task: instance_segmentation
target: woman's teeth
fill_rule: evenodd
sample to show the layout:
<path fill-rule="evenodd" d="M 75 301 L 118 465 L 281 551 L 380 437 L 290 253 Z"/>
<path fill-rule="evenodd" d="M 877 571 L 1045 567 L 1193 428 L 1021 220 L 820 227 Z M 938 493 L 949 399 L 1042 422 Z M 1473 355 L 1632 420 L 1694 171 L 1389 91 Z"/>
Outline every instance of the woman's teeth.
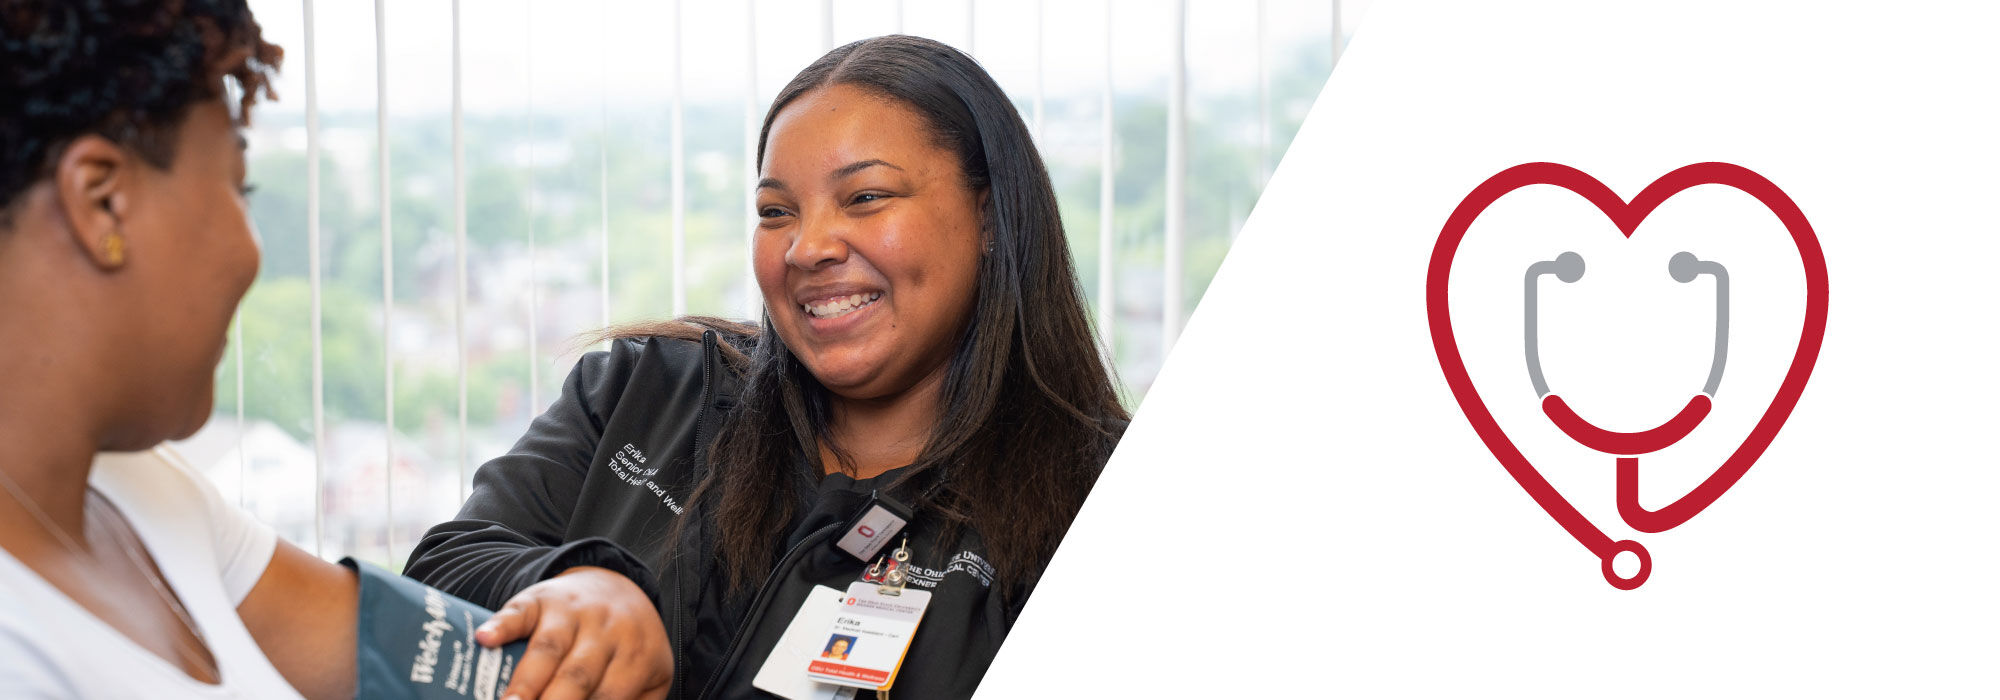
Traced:
<path fill-rule="evenodd" d="M 811 316 L 824 319 L 840 317 L 873 303 L 881 298 L 882 292 L 863 293 L 830 299 L 818 304 L 805 304 L 801 307 Z"/>

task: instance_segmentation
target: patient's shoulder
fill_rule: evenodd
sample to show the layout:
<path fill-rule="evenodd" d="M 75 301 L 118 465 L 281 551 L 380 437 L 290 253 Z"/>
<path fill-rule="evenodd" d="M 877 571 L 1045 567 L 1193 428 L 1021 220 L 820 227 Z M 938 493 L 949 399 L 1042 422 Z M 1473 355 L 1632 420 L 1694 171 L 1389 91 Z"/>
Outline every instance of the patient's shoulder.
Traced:
<path fill-rule="evenodd" d="M 92 462 L 90 485 L 109 498 L 136 527 L 145 525 L 208 529 L 211 522 L 226 505 L 216 488 L 171 448 L 163 446 L 143 451 L 99 453 Z"/>
<path fill-rule="evenodd" d="M 232 604 L 239 603 L 261 576 L 276 546 L 276 533 L 222 496 L 216 486 L 170 447 L 162 446 L 139 452 L 98 454 L 92 467 L 91 484 L 117 507 L 135 530 L 144 533 L 174 533 L 174 537 L 147 537 L 146 548 L 165 566 L 195 566 L 207 576 L 219 576 Z"/>
<path fill-rule="evenodd" d="M 91 469 L 91 485 L 101 490 L 109 488 L 125 492 L 144 490 L 159 494 L 161 498 L 172 496 L 196 497 L 208 500 L 215 488 L 178 453 L 165 445 L 156 448 L 132 452 L 106 452 L 95 455 Z"/>

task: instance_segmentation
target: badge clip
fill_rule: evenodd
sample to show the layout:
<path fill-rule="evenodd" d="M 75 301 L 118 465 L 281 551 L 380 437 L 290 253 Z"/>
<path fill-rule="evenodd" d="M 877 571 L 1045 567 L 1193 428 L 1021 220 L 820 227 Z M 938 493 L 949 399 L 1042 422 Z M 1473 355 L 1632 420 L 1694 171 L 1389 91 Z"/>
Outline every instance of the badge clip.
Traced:
<path fill-rule="evenodd" d="M 875 559 L 877 554 L 903 530 L 912 516 L 910 509 L 884 494 L 875 492 L 870 499 L 850 520 L 843 535 L 835 542 L 835 546 L 863 562 Z"/>
<path fill-rule="evenodd" d="M 887 596 L 901 596 L 908 579 L 907 568 L 911 553 L 907 546 L 907 534 L 901 544 L 894 552 L 877 559 L 862 576 L 862 581 L 878 584 L 878 593 Z"/>

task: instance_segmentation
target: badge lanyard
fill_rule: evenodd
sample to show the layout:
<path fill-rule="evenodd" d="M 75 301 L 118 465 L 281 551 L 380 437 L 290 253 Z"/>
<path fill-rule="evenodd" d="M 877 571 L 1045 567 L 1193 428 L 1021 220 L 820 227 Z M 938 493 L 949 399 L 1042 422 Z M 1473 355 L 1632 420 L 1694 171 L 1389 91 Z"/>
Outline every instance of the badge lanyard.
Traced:
<path fill-rule="evenodd" d="M 852 516 L 834 546 L 868 565 L 844 591 L 817 585 L 791 622 L 754 682 L 755 687 L 792 700 L 840 700 L 852 698 L 859 689 L 875 690 L 879 698 L 886 700 L 930 599 L 931 591 L 906 588 L 913 555 L 905 529 L 915 514 L 902 504 L 878 492 Z"/>
<path fill-rule="evenodd" d="M 881 700 L 886 700 L 930 600 L 931 592 L 905 588 L 911 554 L 906 537 L 893 553 L 883 555 L 847 588 L 847 594 L 826 627 L 823 650 L 804 669 L 808 678 L 823 683 L 876 690 Z"/>
<path fill-rule="evenodd" d="M 807 665 L 806 675 L 816 681 L 853 687 L 875 689 L 882 700 L 887 698 L 932 593 L 906 589 L 913 554 L 905 527 L 915 513 L 878 491 L 856 516 L 837 546 L 863 561 L 874 560 L 849 587 L 841 608 L 835 612 L 822 653 Z M 891 536 L 901 534 L 900 544 L 891 552 L 879 553 Z"/>

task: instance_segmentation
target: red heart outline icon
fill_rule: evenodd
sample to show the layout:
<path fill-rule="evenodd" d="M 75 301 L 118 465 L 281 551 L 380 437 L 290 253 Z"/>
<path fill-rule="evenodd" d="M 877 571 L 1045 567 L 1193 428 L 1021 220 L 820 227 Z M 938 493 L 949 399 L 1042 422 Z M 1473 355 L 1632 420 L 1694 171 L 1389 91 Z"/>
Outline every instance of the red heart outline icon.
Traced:
<path fill-rule="evenodd" d="M 1448 305 L 1448 285 L 1452 262 L 1469 227 L 1488 206 L 1511 191 L 1533 185 L 1553 185 L 1574 192 L 1599 208 L 1628 240 L 1642 221 L 1665 200 L 1686 189 L 1707 184 L 1725 185 L 1751 195 L 1777 216 L 1794 241 L 1805 269 L 1806 311 L 1795 356 L 1773 400 L 1743 442 L 1710 476 L 1681 498 L 1655 512 L 1638 506 L 1637 458 L 1619 457 L 1617 494 L 1620 516 L 1637 530 L 1654 534 L 1678 526 L 1708 507 L 1739 480 L 1769 446 L 1799 400 L 1815 364 L 1824 338 L 1828 304 L 1828 276 L 1823 252 L 1813 229 L 1794 201 L 1769 180 L 1746 168 L 1722 162 L 1695 163 L 1675 170 L 1654 181 L 1628 203 L 1595 178 L 1572 167 L 1540 161 L 1511 167 L 1485 180 L 1461 201 L 1444 225 L 1429 264 L 1426 285 L 1427 314 L 1438 359 L 1450 389 L 1477 434 L 1514 479 L 1569 534 L 1599 558 L 1605 580 L 1622 591 L 1638 588 L 1650 574 L 1651 560 L 1644 547 L 1630 540 L 1614 541 L 1593 524 L 1548 482 L 1503 432 L 1471 382 L 1454 335 Z M 1620 552 L 1632 552 L 1639 559 L 1639 571 L 1629 578 L 1616 575 L 1611 562 Z"/>

